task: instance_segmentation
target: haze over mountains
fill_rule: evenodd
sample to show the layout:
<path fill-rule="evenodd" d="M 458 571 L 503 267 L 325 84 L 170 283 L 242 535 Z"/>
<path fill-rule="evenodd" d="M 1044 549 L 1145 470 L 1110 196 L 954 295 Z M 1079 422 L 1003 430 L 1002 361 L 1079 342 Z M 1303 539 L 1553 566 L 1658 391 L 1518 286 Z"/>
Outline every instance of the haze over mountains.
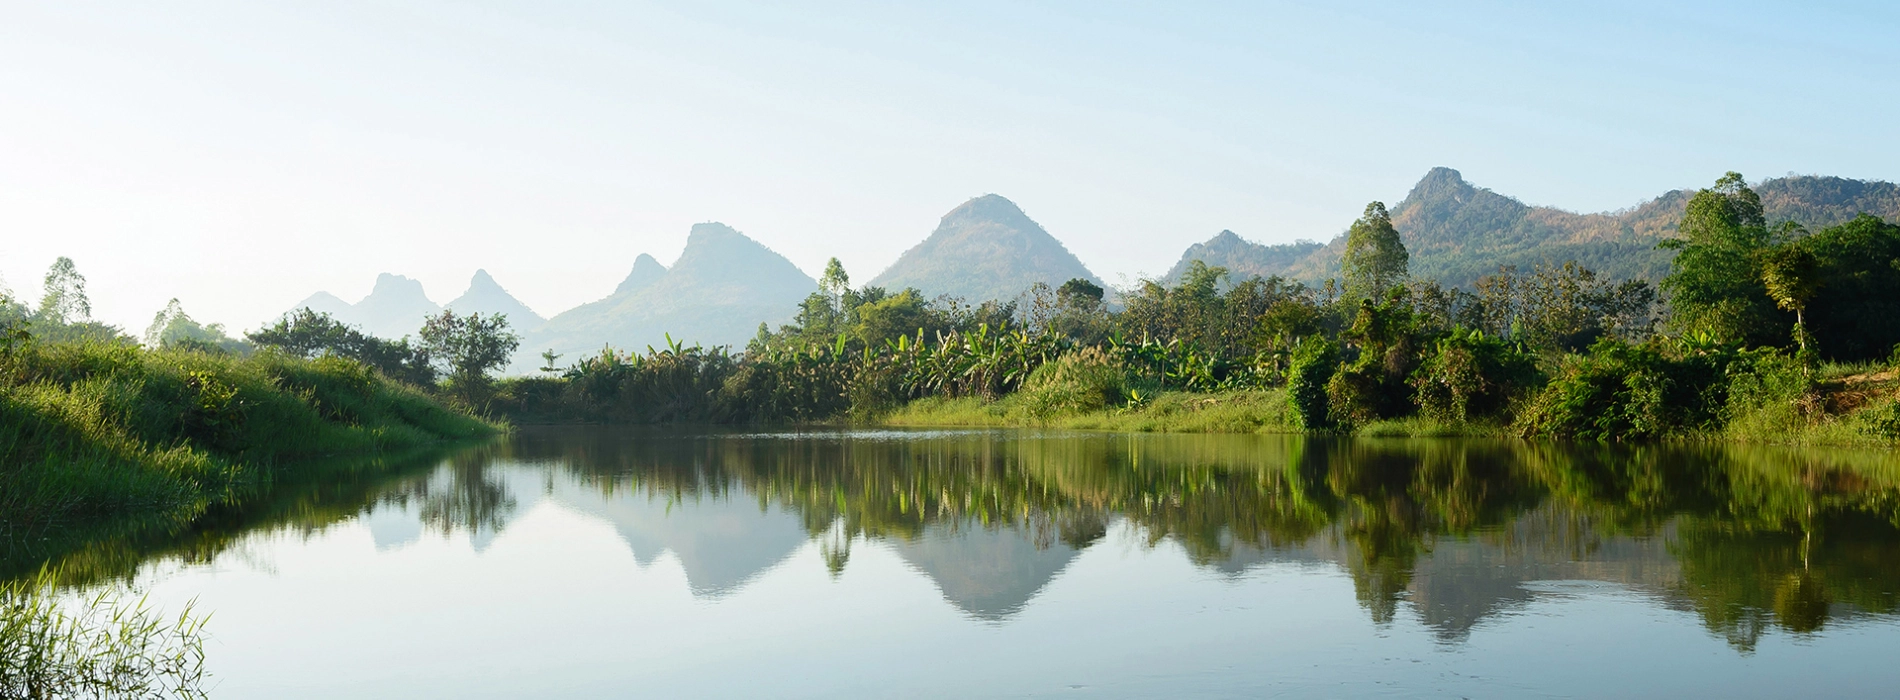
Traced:
<path fill-rule="evenodd" d="M 292 307 L 292 311 L 303 308 L 329 314 L 338 320 L 356 326 L 373 335 L 390 340 L 414 335 L 429 315 L 439 313 L 444 307 L 429 299 L 419 281 L 400 275 L 382 273 L 378 278 L 370 294 L 353 305 L 327 292 L 318 292 Z M 530 330 L 540 327 L 543 319 L 499 285 L 485 270 L 477 270 L 465 292 L 446 306 L 460 313 L 507 314 L 512 327 L 518 330 Z"/>
<path fill-rule="evenodd" d="M 691 228 L 685 250 L 670 269 L 644 253 L 610 295 L 543 320 L 483 271 L 477 271 L 465 293 L 447 305 L 459 312 L 506 313 L 524 339 L 514 371 L 528 371 L 549 348 L 573 361 L 607 346 L 636 351 L 668 341 L 743 347 L 762 323 L 775 326 L 792 320 L 801 301 L 818 288 L 814 280 L 783 256 L 722 223 L 701 223 Z M 1622 211 L 1582 214 L 1525 203 L 1467 182 L 1457 170 L 1434 167 L 1390 211 L 1410 252 L 1413 275 L 1465 288 L 1504 264 L 1522 267 L 1576 260 L 1611 278 L 1659 279 L 1667 272 L 1670 254 L 1655 245 L 1674 234 L 1692 190 L 1674 190 Z M 943 216 L 937 228 L 869 282 L 894 291 L 913 286 L 929 299 L 946 295 L 972 302 L 1015 299 L 1037 282 L 1055 286 L 1074 278 L 1101 281 L 1057 239 L 1006 198 L 991 193 L 966 201 Z M 1900 221 L 1900 187 L 1891 183 L 1816 176 L 1786 176 L 1757 183 L 1770 223 L 1793 220 L 1813 230 L 1847 221 L 1862 212 Z M 1223 230 L 1209 240 L 1189 247 L 1162 280 L 1175 282 L 1194 259 L 1229 269 L 1236 278 L 1279 275 L 1316 284 L 1337 274 L 1344 233 L 1324 244 L 1311 241 L 1266 246 Z M 369 296 L 353 305 L 321 291 L 300 304 L 391 339 L 414 333 L 425 316 L 440 309 L 413 279 L 384 273 Z M 1341 231 L 1359 213 L 1341 212 Z"/>

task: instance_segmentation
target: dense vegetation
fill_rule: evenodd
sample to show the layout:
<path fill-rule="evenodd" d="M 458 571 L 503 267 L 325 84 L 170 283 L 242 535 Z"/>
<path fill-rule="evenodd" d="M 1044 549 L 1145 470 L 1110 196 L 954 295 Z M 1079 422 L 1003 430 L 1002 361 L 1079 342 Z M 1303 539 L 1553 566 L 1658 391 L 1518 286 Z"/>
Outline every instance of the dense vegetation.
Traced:
<path fill-rule="evenodd" d="M 1053 290 L 1038 285 L 1013 303 L 976 305 L 876 287 L 853 288 L 835 260 L 792 324 L 761 331 L 742 353 L 672 343 L 640 354 L 607 349 L 561 369 L 550 354 L 544 377 L 505 381 L 496 394 L 496 409 L 521 421 L 720 422 L 880 419 L 913 424 L 1050 424 L 1109 428 L 1509 434 L 1612 440 L 1719 434 L 1746 439 L 1888 442 L 1900 436 L 1900 406 L 1887 365 L 1900 338 L 1900 227 L 1868 215 L 1812 234 L 1791 224 L 1768 228 L 1757 196 L 1734 173 L 1688 199 L 1671 269 L 1659 290 L 1643 280 L 1609 280 L 1577 262 L 1499 269 L 1465 290 L 1411 278 L 1401 238 L 1385 208 L 1374 202 L 1350 231 L 1343 279 L 1317 288 L 1276 277 L 1234 280 L 1224 269 L 1191 263 L 1176 284 L 1145 281 L 1111 305 L 1101 287 L 1079 278 Z"/>
<path fill-rule="evenodd" d="M 496 426 L 444 405 L 438 397 L 479 397 L 479 381 L 469 379 L 465 358 L 480 354 L 459 336 L 495 337 L 492 327 L 464 328 L 481 320 L 449 315 L 433 320 L 423 346 L 447 359 L 455 379 L 443 390 L 404 383 L 421 371 L 400 344 L 387 344 L 350 333 L 315 334 L 314 345 L 339 349 L 321 353 L 285 349 L 308 337 L 271 328 L 244 341 L 224 337 L 221 327 L 197 325 L 173 303 L 154 320 L 146 347 L 91 319 L 83 281 L 69 261 L 62 258 L 47 275 L 45 296 L 36 310 L 0 295 L 0 538 L 13 542 L 103 519 L 177 523 L 260 492 L 285 466 L 323 455 L 370 452 L 493 433 Z"/>

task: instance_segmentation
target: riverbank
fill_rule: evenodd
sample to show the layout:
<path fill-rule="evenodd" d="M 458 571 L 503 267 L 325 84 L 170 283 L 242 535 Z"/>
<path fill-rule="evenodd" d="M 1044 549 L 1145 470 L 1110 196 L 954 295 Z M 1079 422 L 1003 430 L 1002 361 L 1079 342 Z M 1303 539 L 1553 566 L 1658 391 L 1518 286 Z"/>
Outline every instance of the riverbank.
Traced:
<path fill-rule="evenodd" d="M 336 358 L 300 359 L 268 351 L 246 358 L 193 351 L 148 350 L 125 343 L 28 343 L 0 353 L 0 535 L 14 536 L 55 525 L 112 520 L 187 521 L 215 505 L 239 500 L 304 462 L 325 456 L 365 454 L 496 434 L 506 427 L 448 407 L 415 388 L 389 380 L 358 363 Z"/>
<path fill-rule="evenodd" d="M 932 397 L 915 400 L 874 420 L 876 424 L 897 427 L 1035 427 L 1122 432 L 1198 433 L 1298 433 L 1347 434 L 1364 437 L 1505 437 L 1525 435 L 1523 426 L 1494 422 L 1451 422 L 1420 416 L 1370 422 L 1344 430 L 1308 431 L 1297 425 L 1285 389 L 1215 392 L 1167 392 L 1123 405 L 1084 410 L 1050 411 L 1016 393 L 995 400 Z M 1676 432 L 1662 439 L 1763 444 L 1870 447 L 1891 447 L 1900 442 L 1900 374 L 1887 370 L 1852 374 L 1828 372 L 1811 384 L 1744 387 L 1725 404 L 1720 424 L 1715 429 Z"/>

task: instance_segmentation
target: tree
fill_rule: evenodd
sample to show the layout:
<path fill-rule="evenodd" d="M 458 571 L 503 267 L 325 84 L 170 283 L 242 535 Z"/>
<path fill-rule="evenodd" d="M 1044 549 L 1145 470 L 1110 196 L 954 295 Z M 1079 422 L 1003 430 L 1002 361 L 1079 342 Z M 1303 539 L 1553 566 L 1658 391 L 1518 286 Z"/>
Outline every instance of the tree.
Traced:
<path fill-rule="evenodd" d="M 367 335 L 352 327 L 337 321 L 327 313 L 317 313 L 305 307 L 281 318 L 271 326 L 246 334 L 246 339 L 255 345 L 272 347 L 300 357 L 312 357 L 323 354 L 347 358 L 375 368 L 388 378 L 420 386 L 432 386 L 437 377 L 427 352 L 412 346 L 407 339 L 388 341 Z"/>
<path fill-rule="evenodd" d="M 218 353 L 250 354 L 250 346 L 243 341 L 227 337 L 222 324 L 201 325 L 184 312 L 178 299 L 174 298 L 158 313 L 143 335 L 143 342 L 149 348 L 179 348 Z"/>
<path fill-rule="evenodd" d="M 1762 249 L 1758 261 L 1762 283 L 1769 297 L 1782 310 L 1794 312 L 1796 316 L 1794 334 L 1802 356 L 1809 356 L 1810 334 L 1805 322 L 1804 310 L 1819 288 L 1820 283 L 1817 258 L 1797 241 L 1780 245 Z"/>
<path fill-rule="evenodd" d="M 1700 190 L 1690 199 L 1678 231 L 1680 237 L 1662 242 L 1661 247 L 1677 251 L 1670 274 L 1660 283 L 1672 306 L 1671 325 L 1679 332 L 1705 331 L 1723 340 L 1748 345 L 1779 345 L 1787 318 L 1776 307 L 1765 289 L 1758 252 L 1771 242 L 1759 196 L 1747 186 L 1741 174 L 1730 171 L 1711 188 Z"/>
<path fill-rule="evenodd" d="M 488 372 L 505 366 L 520 344 L 520 337 L 511 331 L 505 314 L 495 314 L 485 317 L 478 312 L 459 317 L 453 310 L 445 310 L 428 318 L 419 333 L 420 346 L 450 378 L 454 390 L 466 400 L 477 401 L 484 396 L 489 385 Z"/>
<path fill-rule="evenodd" d="M 1346 247 L 1341 261 L 1346 300 L 1350 303 L 1365 299 L 1380 299 L 1385 291 L 1402 282 L 1408 275 L 1409 255 L 1382 202 L 1374 201 L 1367 206 L 1362 217 L 1353 223 L 1348 232 Z"/>
<path fill-rule="evenodd" d="M 1828 358 L 1850 361 L 1887 358 L 1900 339 L 1900 224 L 1889 223 L 1871 215 L 1863 215 L 1847 223 L 1831 227 L 1801 239 L 1800 246 L 1816 258 L 1816 286 L 1813 296 L 1802 306 L 1800 320 L 1816 344 L 1815 351 Z"/>
<path fill-rule="evenodd" d="M 44 323 L 62 325 L 89 321 L 92 310 L 85 290 L 86 278 L 78 272 L 74 263 L 70 258 L 61 256 L 51 265 L 44 278 L 44 290 L 36 320 Z"/>
<path fill-rule="evenodd" d="M 1060 285 L 1056 292 L 1058 304 L 1064 307 L 1082 308 L 1087 309 L 1099 304 L 1104 300 L 1105 290 L 1101 287 L 1086 279 L 1080 278 L 1074 278 Z"/>
<path fill-rule="evenodd" d="M 846 291 L 850 290 L 849 278 L 841 263 L 837 258 L 833 257 L 829 261 L 819 281 L 820 289 L 826 294 L 836 299 L 841 299 Z"/>

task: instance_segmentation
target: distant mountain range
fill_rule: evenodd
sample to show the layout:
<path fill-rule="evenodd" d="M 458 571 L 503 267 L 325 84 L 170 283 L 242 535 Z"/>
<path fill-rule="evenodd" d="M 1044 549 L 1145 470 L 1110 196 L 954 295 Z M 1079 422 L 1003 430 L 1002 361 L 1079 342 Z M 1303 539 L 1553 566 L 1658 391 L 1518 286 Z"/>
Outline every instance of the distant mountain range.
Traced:
<path fill-rule="evenodd" d="M 439 313 L 444 307 L 428 299 L 419 280 L 384 272 L 379 275 L 371 293 L 355 304 L 348 303 L 328 292 L 318 292 L 292 307 L 292 311 L 303 308 L 329 314 L 338 320 L 358 327 L 375 336 L 392 339 L 415 335 L 428 316 Z M 446 306 L 460 313 L 506 314 L 513 328 L 532 331 L 543 323 L 543 318 L 508 293 L 484 270 L 477 270 L 467 290 Z"/>
<path fill-rule="evenodd" d="M 524 339 L 514 372 L 531 370 L 549 348 L 573 361 L 607 346 L 632 351 L 665 344 L 668 335 L 681 342 L 742 347 L 763 323 L 775 325 L 792 320 L 799 302 L 816 289 L 816 281 L 782 256 L 722 223 L 693 225 L 684 252 L 670 269 L 649 255 L 638 256 L 626 278 L 608 295 L 545 320 L 511 295 L 484 271 L 477 271 L 466 292 L 446 306 L 459 312 L 506 313 Z M 1675 190 L 1623 211 L 1583 214 L 1537 206 L 1467 183 L 1455 169 L 1433 168 L 1390 212 L 1410 252 L 1412 274 L 1465 288 L 1502 265 L 1528 266 L 1576 260 L 1611 278 L 1659 279 L 1668 271 L 1669 255 L 1655 244 L 1674 235 L 1692 190 Z M 972 302 L 1015 299 L 1037 282 L 1055 286 L 1075 277 L 1101 282 L 1060 242 L 1006 198 L 992 193 L 966 201 L 943 216 L 938 227 L 869 283 L 895 291 L 911 286 L 930 298 L 946 295 Z M 1900 221 L 1900 185 L 1832 177 L 1790 176 L 1756 184 L 1771 222 L 1796 221 L 1814 230 L 1846 221 L 1863 212 Z M 1315 283 L 1337 275 L 1344 234 L 1331 241 L 1264 245 L 1223 230 L 1208 241 L 1191 245 L 1162 281 L 1176 282 L 1194 260 L 1229 269 L 1236 278 L 1277 275 Z M 440 310 L 414 279 L 383 273 L 369 296 L 352 305 L 322 291 L 299 303 L 389 339 L 414 334 L 425 316 Z"/>
<path fill-rule="evenodd" d="M 1671 253 L 1656 248 L 1657 243 L 1674 235 L 1693 190 L 1675 190 L 1629 209 L 1605 213 L 1579 214 L 1550 207 L 1533 206 L 1466 182 L 1458 171 L 1443 167 L 1431 169 L 1391 211 L 1394 224 L 1411 254 L 1411 274 L 1464 288 L 1506 264 L 1527 268 L 1539 263 L 1575 260 L 1609 277 L 1657 280 L 1667 273 Z M 1900 185 L 1812 175 L 1770 179 L 1755 186 L 1770 222 L 1795 221 L 1813 230 L 1845 222 L 1864 212 L 1892 220 L 1900 219 Z M 1325 245 L 1308 242 L 1262 246 L 1224 231 L 1207 242 L 1191 246 L 1166 278 L 1175 281 L 1193 259 L 1226 267 L 1239 275 L 1278 275 L 1313 282 L 1337 276 L 1344 234 Z"/>

